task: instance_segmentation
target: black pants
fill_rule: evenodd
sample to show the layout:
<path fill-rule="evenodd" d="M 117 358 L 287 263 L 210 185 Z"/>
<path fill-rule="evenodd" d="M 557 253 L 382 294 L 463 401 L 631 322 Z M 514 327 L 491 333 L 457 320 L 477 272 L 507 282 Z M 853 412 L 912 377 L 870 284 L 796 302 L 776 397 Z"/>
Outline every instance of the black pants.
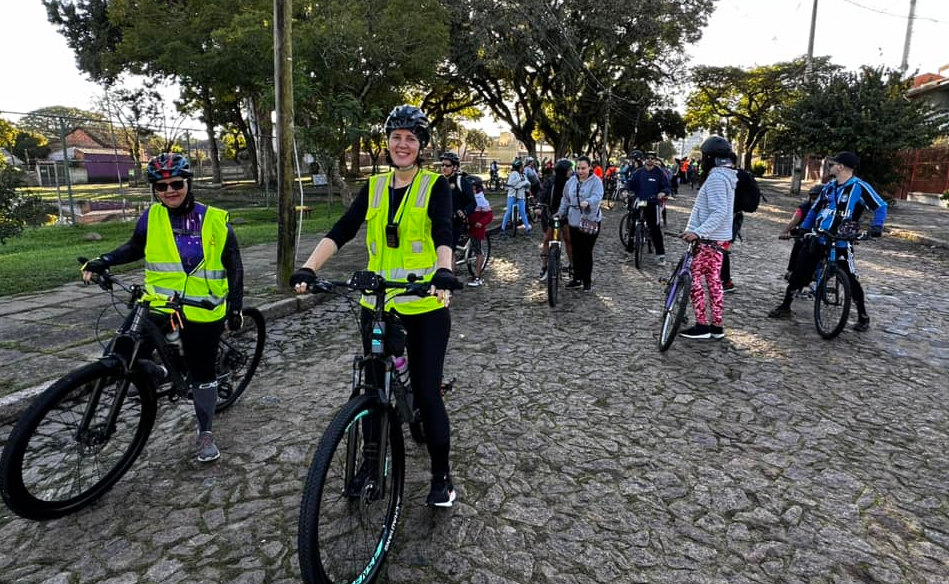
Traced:
<path fill-rule="evenodd" d="M 803 239 L 795 239 L 792 248 L 790 255 L 789 260 L 786 271 L 793 271 L 796 265 L 797 259 L 804 244 Z"/>
<path fill-rule="evenodd" d="M 730 249 L 723 254 L 723 258 L 721 272 L 721 281 L 723 284 L 727 283 L 731 280 L 730 261 Z M 734 243 L 739 238 L 741 227 L 743 223 L 743 212 L 738 212 L 733 215 L 732 236 L 730 243 Z"/>
<path fill-rule="evenodd" d="M 782 305 L 789 308 L 793 299 L 794 292 L 810 284 L 813 278 L 816 269 L 822 257 L 823 251 L 820 246 L 802 246 L 797 257 L 796 263 L 787 287 Z M 851 289 L 852 297 L 857 308 L 858 315 L 862 317 L 867 316 L 864 291 L 858 278 L 853 272 L 851 261 L 852 257 L 852 251 L 837 249 L 837 267 L 847 274 Z"/>
<path fill-rule="evenodd" d="M 599 234 L 588 234 L 581 231 L 578 227 L 570 226 L 570 239 L 572 248 L 573 258 L 574 278 L 582 282 L 585 287 L 589 287 L 591 283 L 593 264 L 593 249 Z"/>
<path fill-rule="evenodd" d="M 415 403 L 420 410 L 430 456 L 432 475 L 449 474 L 450 430 L 449 420 L 440 389 L 451 326 L 451 316 L 447 307 L 418 315 L 399 315 L 398 318 L 405 330 L 405 342 Z M 371 325 L 372 312 L 367 309 L 362 309 L 361 320 L 364 330 Z M 382 370 L 367 371 L 367 375 L 379 376 L 369 380 L 381 379 Z M 369 351 L 369 337 L 364 335 L 364 351 Z"/>
<path fill-rule="evenodd" d="M 225 319 L 209 322 L 196 322 L 185 319 L 180 330 L 180 335 L 185 363 L 191 374 L 192 389 L 196 416 L 201 431 L 211 431 L 217 399 L 217 391 L 215 387 L 208 385 L 216 380 L 216 363 L 218 346 L 225 326 Z M 171 329 L 170 317 L 163 313 L 150 313 L 149 318 L 165 333 Z M 151 354 L 155 347 L 151 341 L 146 339 L 141 346 L 139 356 L 146 358 Z M 126 326 L 131 324 L 132 313 L 126 320 Z"/>
<path fill-rule="evenodd" d="M 650 236 L 652 240 L 656 255 L 665 255 L 664 242 L 660 222 L 661 207 L 658 199 L 653 199 L 648 201 L 647 206 L 641 210 L 645 215 L 645 220 L 650 232 Z"/>

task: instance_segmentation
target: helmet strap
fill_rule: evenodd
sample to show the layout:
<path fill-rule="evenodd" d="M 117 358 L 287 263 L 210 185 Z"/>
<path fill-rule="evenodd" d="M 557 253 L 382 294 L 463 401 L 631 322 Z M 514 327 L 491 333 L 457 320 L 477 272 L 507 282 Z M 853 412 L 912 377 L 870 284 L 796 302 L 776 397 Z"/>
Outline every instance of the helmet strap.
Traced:
<path fill-rule="evenodd" d="M 416 168 L 417 164 L 413 162 L 413 164 L 402 167 L 402 166 L 393 165 L 398 171 L 405 172 L 411 171 L 412 169 Z"/>

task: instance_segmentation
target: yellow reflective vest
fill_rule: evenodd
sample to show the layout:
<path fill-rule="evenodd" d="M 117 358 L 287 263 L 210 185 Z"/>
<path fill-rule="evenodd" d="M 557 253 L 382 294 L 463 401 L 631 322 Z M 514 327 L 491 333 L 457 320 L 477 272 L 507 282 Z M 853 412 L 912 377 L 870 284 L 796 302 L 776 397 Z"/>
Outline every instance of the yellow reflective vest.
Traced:
<path fill-rule="evenodd" d="M 375 272 L 388 280 L 407 282 L 409 274 L 414 274 L 423 281 L 430 281 L 436 271 L 437 255 L 432 233 L 432 223 L 428 215 L 428 205 L 435 182 L 440 175 L 430 171 L 420 170 L 402 200 L 393 220 L 398 221 L 399 246 L 395 249 L 387 246 L 385 227 L 389 219 L 389 188 L 394 177 L 393 172 L 373 176 L 369 182 L 369 202 L 366 215 L 368 256 L 368 270 Z M 408 315 L 428 312 L 444 307 L 436 297 L 398 296 L 399 290 L 393 290 L 388 294 L 385 309 Z M 375 297 L 363 295 L 361 304 L 369 308 L 375 307 Z"/>
<path fill-rule="evenodd" d="M 210 322 L 220 320 L 226 316 L 226 302 L 228 291 L 227 274 L 222 262 L 223 252 L 227 236 L 228 212 L 208 206 L 203 221 L 201 236 L 204 259 L 191 273 L 185 273 L 175 241 L 168 209 L 161 204 L 154 204 L 149 208 L 145 253 L 145 300 L 149 300 L 154 308 L 168 313 L 172 310 L 161 308 L 164 300 L 177 292 L 188 299 L 198 301 L 209 299 L 216 307 L 212 310 L 187 306 L 183 308 L 185 318 L 195 322 Z"/>

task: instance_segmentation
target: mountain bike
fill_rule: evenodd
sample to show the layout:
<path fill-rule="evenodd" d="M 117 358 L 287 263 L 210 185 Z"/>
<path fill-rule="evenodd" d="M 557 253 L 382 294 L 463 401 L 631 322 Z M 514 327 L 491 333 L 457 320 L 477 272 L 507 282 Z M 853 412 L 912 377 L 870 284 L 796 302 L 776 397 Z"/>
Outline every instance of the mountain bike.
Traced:
<path fill-rule="evenodd" d="M 648 235 L 648 226 L 645 220 L 645 210 L 648 205 L 647 201 L 630 197 L 627 201 L 627 212 L 620 223 L 620 239 L 626 251 L 633 253 L 635 266 L 637 270 L 641 268 L 643 248 L 648 246 L 649 252 L 652 253 L 652 242 Z"/>
<path fill-rule="evenodd" d="M 562 220 L 559 215 L 554 214 L 549 217 L 549 221 L 552 228 L 552 235 L 550 241 L 548 242 L 546 278 L 548 303 L 551 308 L 555 307 L 558 300 L 560 279 L 562 270 L 561 260 L 562 248 L 561 234 Z M 551 213 L 547 204 L 540 204 L 542 211 L 545 215 Z"/>
<path fill-rule="evenodd" d="M 660 316 L 660 329 L 658 339 L 658 347 L 660 352 L 666 351 L 672 344 L 680 327 L 685 320 L 685 312 L 690 300 L 690 294 L 692 281 L 691 270 L 691 264 L 700 246 L 709 246 L 723 253 L 726 251 L 713 241 L 700 239 L 690 243 L 688 247 L 669 277 L 659 281 L 665 285 L 663 309 Z M 669 232 L 665 234 L 679 239 L 680 234 Z"/>
<path fill-rule="evenodd" d="M 456 255 L 455 266 L 466 266 L 470 276 L 475 277 L 478 273 L 477 267 L 478 243 L 471 239 L 466 231 L 462 236 L 458 244 L 455 249 Z M 482 275 L 489 261 L 491 252 L 491 242 L 489 233 L 485 233 L 485 239 L 480 242 L 480 249 L 482 257 L 481 266 L 480 265 Z"/>
<path fill-rule="evenodd" d="M 126 306 L 131 311 L 98 360 L 72 371 L 43 391 L 19 419 L 5 445 L 0 462 L 0 492 L 7 506 L 19 516 L 39 520 L 58 518 L 85 508 L 106 493 L 131 467 L 144 448 L 156 419 L 157 401 L 163 397 L 173 402 L 188 395 L 190 376 L 178 344 L 171 341 L 184 306 L 212 309 L 210 301 L 193 301 L 176 294 L 161 306 L 173 313 L 156 312 L 148 300 L 143 300 L 144 287 L 124 284 L 107 272 L 97 277 L 98 285 L 112 294 L 115 285 L 129 294 Z M 244 309 L 244 325 L 239 331 L 222 333 L 216 360 L 218 391 L 217 412 L 232 406 L 249 385 L 262 356 L 265 339 L 265 322 L 258 309 Z M 144 343 L 155 348 L 154 357 L 164 365 L 169 377 L 164 381 L 155 380 L 156 371 L 161 371 L 144 351 Z M 153 318 L 170 323 L 169 334 Z"/>
<path fill-rule="evenodd" d="M 829 340 L 834 338 L 842 332 L 848 321 L 852 296 L 850 281 L 846 271 L 837 266 L 837 241 L 845 241 L 851 244 L 868 239 L 868 235 L 855 229 L 847 230 L 842 227 L 836 235 L 823 230 L 818 230 L 798 235 L 806 240 L 821 237 L 825 238 L 823 242 L 818 242 L 822 247 L 822 256 L 815 270 L 811 291 L 814 299 L 814 320 L 817 331 L 822 338 Z"/>
<path fill-rule="evenodd" d="M 369 327 L 362 328 L 363 342 L 372 350 L 365 356 L 361 350 L 353 360 L 352 389 L 349 400 L 336 414 L 321 438 L 307 475 L 299 517 L 298 556 L 304 583 L 349 582 L 370 583 L 378 576 L 397 529 L 401 514 L 405 464 L 402 423 L 420 424 L 420 417 L 412 396 L 399 374 L 406 335 L 396 313 L 385 313 L 385 302 L 394 290 L 402 290 L 397 296 L 429 296 L 430 283 L 416 282 L 411 274 L 408 283 L 388 281 L 371 271 L 359 271 L 346 281 L 321 281 L 311 288 L 311 292 L 332 292 L 335 287 L 375 296 Z"/>

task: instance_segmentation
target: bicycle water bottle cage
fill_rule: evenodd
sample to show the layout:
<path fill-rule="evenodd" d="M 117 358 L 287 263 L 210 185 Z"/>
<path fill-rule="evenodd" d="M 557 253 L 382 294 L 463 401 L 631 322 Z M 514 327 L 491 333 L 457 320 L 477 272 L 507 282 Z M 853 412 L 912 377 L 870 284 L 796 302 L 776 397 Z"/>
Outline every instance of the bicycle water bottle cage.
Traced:
<path fill-rule="evenodd" d="M 359 271 L 354 273 L 349 283 L 353 289 L 368 291 L 375 291 L 381 286 L 381 277 L 373 271 Z"/>

